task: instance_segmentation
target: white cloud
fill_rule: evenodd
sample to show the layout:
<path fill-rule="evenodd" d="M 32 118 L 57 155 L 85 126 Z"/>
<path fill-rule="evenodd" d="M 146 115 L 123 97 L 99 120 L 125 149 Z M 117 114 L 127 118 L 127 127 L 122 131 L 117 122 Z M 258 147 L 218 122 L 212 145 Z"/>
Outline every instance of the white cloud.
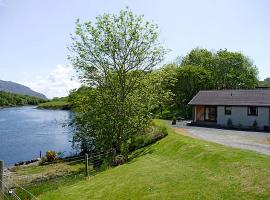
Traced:
<path fill-rule="evenodd" d="M 55 69 L 51 71 L 50 75 L 47 77 L 37 76 L 35 80 L 31 81 L 29 81 L 21 82 L 21 84 L 25 85 L 31 88 L 32 90 L 45 94 L 48 98 L 59 97 L 67 96 L 70 90 L 76 88 L 80 87 L 80 82 L 72 77 L 74 75 L 74 71 L 72 67 L 70 66 L 59 65 L 61 64 L 57 65 Z"/>

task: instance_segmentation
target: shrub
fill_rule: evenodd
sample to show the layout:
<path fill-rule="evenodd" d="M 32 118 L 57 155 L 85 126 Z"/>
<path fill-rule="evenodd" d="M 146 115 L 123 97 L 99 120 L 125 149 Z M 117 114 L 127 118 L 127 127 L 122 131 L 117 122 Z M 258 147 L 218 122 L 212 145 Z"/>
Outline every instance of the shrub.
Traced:
<path fill-rule="evenodd" d="M 175 125 L 176 123 L 176 118 L 177 117 L 173 116 L 172 121 L 172 125 Z"/>
<path fill-rule="evenodd" d="M 114 158 L 113 165 L 114 166 L 116 166 L 124 164 L 127 160 L 125 156 L 123 155 L 118 155 Z"/>
<path fill-rule="evenodd" d="M 231 118 L 228 118 L 227 122 L 227 126 L 230 127 L 232 127 L 233 124 Z"/>
<path fill-rule="evenodd" d="M 52 162 L 56 160 L 57 158 L 57 152 L 53 151 L 47 151 L 46 154 L 46 159 L 48 162 Z"/>
<path fill-rule="evenodd" d="M 152 144 L 168 135 L 168 133 L 166 127 L 162 127 L 153 125 L 151 127 L 146 129 L 143 133 L 137 136 L 134 141 L 131 144 L 130 143 L 128 148 L 130 152 L 134 151 L 135 150 L 146 146 Z"/>
<path fill-rule="evenodd" d="M 256 130 L 258 128 L 258 124 L 256 120 L 255 119 L 252 125 L 252 128 Z"/>
<path fill-rule="evenodd" d="M 240 123 L 238 123 L 238 128 L 241 129 L 243 128 L 243 125 Z"/>

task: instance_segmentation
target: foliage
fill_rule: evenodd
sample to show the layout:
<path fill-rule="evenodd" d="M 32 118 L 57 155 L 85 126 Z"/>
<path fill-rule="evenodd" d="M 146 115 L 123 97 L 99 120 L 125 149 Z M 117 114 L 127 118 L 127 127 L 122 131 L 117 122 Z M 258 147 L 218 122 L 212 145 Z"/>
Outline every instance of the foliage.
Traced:
<path fill-rule="evenodd" d="M 130 143 L 129 147 L 129 151 L 131 152 L 135 150 L 149 145 L 154 143 L 159 140 L 167 136 L 168 134 L 167 129 L 164 128 L 164 127 L 154 124 L 153 125 L 147 128 L 144 132 L 144 133 L 136 137 L 132 143 Z"/>
<path fill-rule="evenodd" d="M 4 91 L 0 91 L 0 107 L 3 106 L 14 106 L 31 105 L 36 105 L 43 102 L 46 102 L 46 100 L 36 97 L 24 95 L 17 94 L 5 92 Z"/>
<path fill-rule="evenodd" d="M 270 88 L 270 78 L 265 78 L 264 80 L 259 82 L 259 87 L 263 87 Z"/>
<path fill-rule="evenodd" d="M 213 89 L 233 89 L 254 88 L 258 83 L 258 71 L 256 67 L 248 57 L 239 52 L 231 52 L 226 49 L 221 49 L 216 52 L 212 52 L 206 49 L 195 48 L 197 49 L 194 49 L 184 57 L 181 66 L 192 65 L 204 67 L 210 71 L 212 79 L 211 82 Z"/>
<path fill-rule="evenodd" d="M 127 160 L 125 156 L 121 155 L 117 155 L 114 160 L 113 162 L 113 166 L 116 166 L 121 165 L 127 162 Z"/>
<path fill-rule="evenodd" d="M 210 81 L 211 83 L 211 73 L 206 69 L 202 67 L 194 66 L 185 66 L 177 68 L 177 82 L 176 82 L 174 91 L 175 95 L 175 100 L 177 107 L 180 112 L 179 115 L 185 118 L 190 118 L 191 116 L 191 107 L 187 105 L 190 100 L 192 99 L 195 94 L 201 90 L 211 89 Z"/>
<path fill-rule="evenodd" d="M 57 158 L 57 152 L 53 151 L 47 151 L 46 154 L 46 159 L 48 162 L 52 162 L 56 160 Z"/>
<path fill-rule="evenodd" d="M 176 115 L 177 117 L 181 116 L 183 118 L 191 118 L 192 114 L 192 108 L 186 104 L 195 96 L 197 92 L 201 90 L 238 89 L 252 88 L 256 87 L 258 83 L 258 78 L 257 80 L 258 73 L 257 69 L 248 57 L 239 52 L 231 52 L 225 49 L 221 49 L 217 51 L 211 51 L 204 49 L 197 48 L 192 50 L 178 62 L 164 66 L 162 70 L 167 72 L 168 76 L 167 77 L 168 82 L 173 84 L 167 85 L 165 80 L 164 86 L 173 93 L 173 101 L 161 106 L 162 112 L 155 111 L 157 117 L 160 118 L 171 119 L 172 116 Z"/>
<path fill-rule="evenodd" d="M 177 71 L 177 66 L 174 64 L 166 64 L 160 69 L 155 71 L 156 75 L 160 77 L 158 81 L 159 85 L 160 91 L 164 91 L 168 94 L 167 98 L 163 98 L 163 100 L 155 110 L 152 111 L 154 112 L 156 118 L 168 119 L 172 119 L 173 116 L 178 114 L 177 107 L 176 109 L 175 92 L 175 86 L 177 79 L 177 74 L 176 69 Z M 165 94 L 160 94 L 163 95 Z"/>
<path fill-rule="evenodd" d="M 159 76 L 155 73 L 151 73 L 152 68 L 163 60 L 165 50 L 158 40 L 158 27 L 154 24 L 143 20 L 143 17 L 134 14 L 128 9 L 120 11 L 118 15 L 105 14 L 97 17 L 95 24 L 91 22 L 81 23 L 78 20 L 76 24 L 76 30 L 71 47 L 73 54 L 69 58 L 78 72 L 80 79 L 89 87 L 76 94 L 82 98 L 72 96 L 71 98 L 75 106 L 76 113 L 75 122 L 77 129 L 77 133 L 75 138 L 80 144 L 85 140 L 94 138 L 97 151 L 105 151 L 114 147 L 118 154 L 123 154 L 127 157 L 128 147 L 128 143 L 145 128 L 148 126 L 152 116 L 150 112 L 157 107 L 164 98 L 168 96 L 159 86 Z"/>
<path fill-rule="evenodd" d="M 227 126 L 230 127 L 232 127 L 233 124 L 231 118 L 228 118 L 227 122 Z"/>
<path fill-rule="evenodd" d="M 256 120 L 255 119 L 252 125 L 252 128 L 256 130 L 258 128 L 258 124 Z"/>
<path fill-rule="evenodd" d="M 71 109 L 71 104 L 67 101 L 65 101 L 57 99 L 58 100 L 53 100 L 48 102 L 42 103 L 38 105 L 38 108 L 43 109 L 54 109 L 69 110 Z"/>
<path fill-rule="evenodd" d="M 242 123 L 238 123 L 238 128 L 240 129 L 244 128 L 243 127 Z"/>

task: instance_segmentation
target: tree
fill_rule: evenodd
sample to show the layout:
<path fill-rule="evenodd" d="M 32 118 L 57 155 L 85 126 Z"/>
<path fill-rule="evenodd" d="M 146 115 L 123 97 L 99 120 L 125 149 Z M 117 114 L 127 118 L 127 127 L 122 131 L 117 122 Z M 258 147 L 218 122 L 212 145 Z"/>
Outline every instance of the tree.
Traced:
<path fill-rule="evenodd" d="M 265 78 L 264 80 L 259 82 L 259 86 L 262 87 L 270 88 L 270 78 Z"/>
<path fill-rule="evenodd" d="M 214 57 L 214 63 L 216 63 L 216 65 L 213 72 L 214 73 L 216 74 L 214 81 L 214 85 L 216 89 L 247 89 L 254 88 L 258 83 L 258 72 L 257 67 L 253 65 L 252 61 L 241 53 L 239 52 L 230 52 L 225 49 L 226 50 L 219 50 Z"/>
<path fill-rule="evenodd" d="M 104 14 L 96 18 L 96 23 L 88 22 L 82 23 L 78 20 L 76 24 L 76 29 L 71 48 L 72 54 L 69 58 L 79 74 L 80 79 L 87 85 L 91 87 L 87 96 L 83 96 L 82 100 L 77 102 L 78 106 L 77 123 L 80 133 L 95 139 L 98 150 L 108 149 L 114 146 L 118 153 L 127 154 L 127 143 L 146 126 L 148 125 L 150 118 L 149 109 L 155 105 L 154 97 L 147 86 L 145 77 L 150 76 L 152 68 L 162 61 L 166 52 L 164 48 L 158 41 L 158 25 L 143 20 L 143 16 L 134 15 L 128 8 L 119 12 L 119 15 Z M 150 107 L 149 102 L 154 104 Z"/>
<path fill-rule="evenodd" d="M 185 66 L 177 68 L 177 76 L 176 74 L 177 79 L 174 91 L 177 108 L 180 112 L 181 116 L 185 118 L 190 118 L 191 116 L 191 108 L 187 105 L 189 101 L 193 98 L 193 96 L 201 90 L 204 90 L 209 89 L 212 87 L 210 83 L 211 81 L 211 72 L 203 67 L 189 65 L 191 66 Z"/>
<path fill-rule="evenodd" d="M 256 67 L 248 57 L 239 52 L 231 52 L 225 49 L 221 49 L 216 52 L 212 52 L 206 49 L 195 48 L 197 49 L 194 49 L 184 57 L 181 63 L 181 66 L 191 65 L 203 67 L 211 72 L 211 78 L 212 76 L 211 85 L 214 87 L 211 89 L 233 89 L 250 88 L 254 88 L 258 83 L 258 71 Z"/>

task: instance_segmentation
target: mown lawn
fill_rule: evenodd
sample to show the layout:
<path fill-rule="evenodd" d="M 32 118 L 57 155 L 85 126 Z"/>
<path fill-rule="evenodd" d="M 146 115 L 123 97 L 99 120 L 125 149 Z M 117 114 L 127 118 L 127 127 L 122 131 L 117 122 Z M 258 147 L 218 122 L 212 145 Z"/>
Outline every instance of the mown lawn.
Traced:
<path fill-rule="evenodd" d="M 270 199 L 270 157 L 250 151 L 246 151 L 223 146 L 218 144 L 203 141 L 178 134 L 168 127 L 169 135 L 165 138 L 150 146 L 137 151 L 133 154 L 133 158 L 129 163 L 102 172 L 97 175 L 86 180 L 77 181 L 72 184 L 60 186 L 56 189 L 41 194 L 39 198 L 43 200 L 58 200 L 63 199 L 67 200 L 105 199 L 206 199 Z M 158 120 L 155 122 L 167 126 L 164 121 Z"/>

